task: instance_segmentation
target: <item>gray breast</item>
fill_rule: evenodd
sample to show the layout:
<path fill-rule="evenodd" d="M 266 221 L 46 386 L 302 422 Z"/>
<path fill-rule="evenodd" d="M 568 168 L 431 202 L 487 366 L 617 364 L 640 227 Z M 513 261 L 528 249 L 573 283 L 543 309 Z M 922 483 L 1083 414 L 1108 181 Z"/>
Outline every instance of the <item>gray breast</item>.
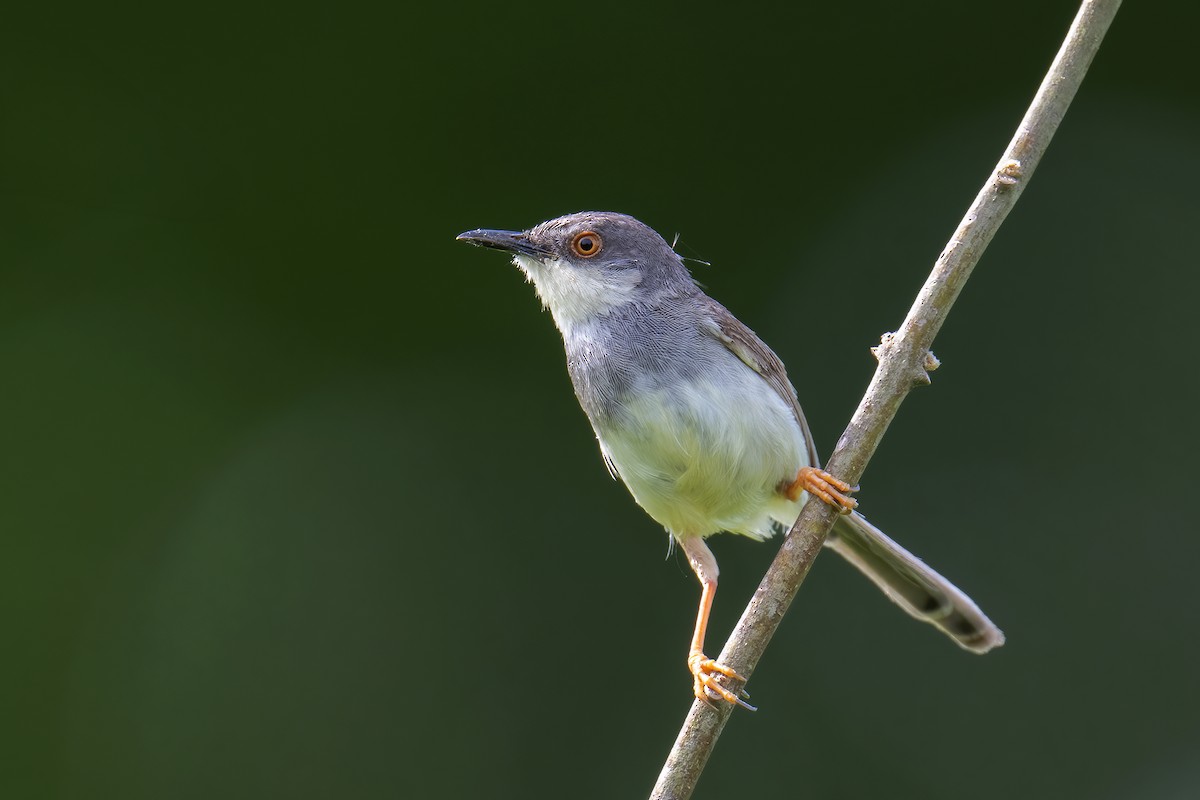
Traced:
<path fill-rule="evenodd" d="M 652 305 L 635 303 L 616 309 L 590 325 L 577 327 L 564 340 L 569 371 L 578 399 L 597 431 L 621 415 L 623 402 L 634 392 L 674 387 L 691 382 L 701 373 L 732 368 L 736 359 L 717 339 L 702 332 L 698 311 L 689 307 L 685 297 L 670 297 Z"/>

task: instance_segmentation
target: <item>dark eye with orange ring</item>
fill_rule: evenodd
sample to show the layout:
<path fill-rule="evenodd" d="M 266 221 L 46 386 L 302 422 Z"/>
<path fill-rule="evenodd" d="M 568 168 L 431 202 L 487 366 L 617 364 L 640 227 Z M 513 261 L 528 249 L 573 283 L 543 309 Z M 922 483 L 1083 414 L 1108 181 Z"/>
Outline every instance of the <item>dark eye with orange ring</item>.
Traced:
<path fill-rule="evenodd" d="M 575 255 L 584 258 L 589 258 L 594 256 L 600 252 L 602 248 L 602 239 L 600 235 L 593 231 L 584 231 L 575 235 L 571 242 L 571 247 Z"/>

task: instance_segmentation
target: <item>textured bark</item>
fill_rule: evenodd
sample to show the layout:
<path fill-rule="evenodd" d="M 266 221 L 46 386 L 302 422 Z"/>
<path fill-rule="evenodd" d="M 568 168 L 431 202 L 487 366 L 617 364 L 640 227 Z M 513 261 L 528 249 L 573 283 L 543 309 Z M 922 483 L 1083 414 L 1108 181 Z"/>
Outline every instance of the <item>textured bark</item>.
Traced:
<path fill-rule="evenodd" d="M 904 398 L 913 387 L 929 382 L 928 373 L 938 365 L 929 350 L 949 311 L 976 264 L 1029 181 L 1074 96 L 1120 4 L 1120 0 L 1084 0 L 1064 42 L 1009 145 L 936 262 L 901 327 L 894 334 L 885 334 L 875 353 L 879 363 L 871 383 L 825 468 L 853 485 L 858 482 Z M 808 501 L 717 660 L 749 678 L 819 552 L 836 515 L 833 508 L 823 503 Z M 694 702 L 650 796 L 652 800 L 685 800 L 690 797 L 733 707 L 725 702 L 711 706 Z M 995 40 L 987 52 L 995 57 L 1015 28 L 993 32 Z"/>

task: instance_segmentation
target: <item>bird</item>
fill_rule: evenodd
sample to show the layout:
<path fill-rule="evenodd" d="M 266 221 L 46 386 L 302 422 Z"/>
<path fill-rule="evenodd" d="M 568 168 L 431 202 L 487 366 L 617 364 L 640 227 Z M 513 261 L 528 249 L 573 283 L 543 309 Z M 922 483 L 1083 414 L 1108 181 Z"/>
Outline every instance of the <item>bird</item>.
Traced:
<path fill-rule="evenodd" d="M 705 655 L 704 642 L 720 573 L 706 538 L 724 531 L 761 541 L 792 527 L 807 496 L 812 494 L 841 512 L 824 544 L 848 560 L 908 614 L 936 627 L 969 652 L 984 653 L 1004 643 L 1004 635 L 968 596 L 873 525 L 858 510 L 853 487 L 821 468 L 811 432 L 781 359 L 748 327 L 701 289 L 675 250 L 652 228 L 627 214 L 587 211 L 554 218 L 523 231 L 477 229 L 458 234 L 457 240 L 506 252 L 532 285 L 561 334 L 574 392 L 592 427 L 610 474 L 622 481 L 638 504 L 677 542 L 701 585 L 701 595 L 687 661 L 694 697 L 710 704 L 721 700 L 748 708 L 743 675 Z"/>

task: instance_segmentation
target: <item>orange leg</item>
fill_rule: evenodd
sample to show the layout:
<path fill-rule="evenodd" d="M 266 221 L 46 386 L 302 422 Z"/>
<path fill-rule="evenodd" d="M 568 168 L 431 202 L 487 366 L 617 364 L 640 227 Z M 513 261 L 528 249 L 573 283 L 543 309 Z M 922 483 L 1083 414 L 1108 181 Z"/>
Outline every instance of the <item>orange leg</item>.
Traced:
<path fill-rule="evenodd" d="M 781 490 L 790 500 L 795 501 L 800 498 L 801 493 L 806 492 L 819 498 L 824 502 L 838 509 L 840 513 L 847 514 L 857 507 L 857 501 L 847 495 L 858 490 L 822 469 L 807 466 L 801 468 L 793 483 L 781 485 Z"/>
<path fill-rule="evenodd" d="M 718 683 L 718 675 L 745 683 L 745 679 L 734 670 L 707 657 L 703 652 L 704 642 L 708 620 L 715 595 L 718 571 L 715 558 L 699 536 L 678 540 L 702 585 L 702 591 L 695 628 L 687 661 L 688 668 L 693 676 L 693 691 L 697 698 L 711 705 L 714 696 L 751 710 L 757 710 L 738 695 Z M 740 693 L 748 697 L 744 690 Z"/>

